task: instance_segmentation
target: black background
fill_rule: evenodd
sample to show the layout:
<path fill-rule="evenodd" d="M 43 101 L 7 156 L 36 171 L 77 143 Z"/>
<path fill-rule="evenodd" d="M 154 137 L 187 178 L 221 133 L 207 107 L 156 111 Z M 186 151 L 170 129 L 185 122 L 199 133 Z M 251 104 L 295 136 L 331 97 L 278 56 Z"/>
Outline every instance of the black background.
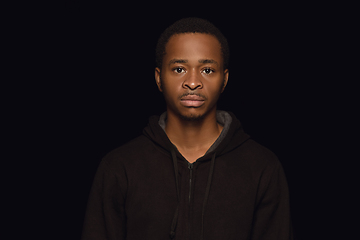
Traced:
<path fill-rule="evenodd" d="M 196 4 L 189 2 L 178 2 L 170 5 L 159 3 L 114 3 L 95 1 L 68 1 L 53 10 L 46 13 L 46 17 L 41 19 L 40 37 L 35 39 L 41 61 L 40 72 L 34 71 L 43 81 L 31 81 L 31 101 L 24 100 L 25 111 L 20 116 L 29 119 L 21 124 L 28 137 L 20 140 L 21 144 L 30 147 L 27 165 L 38 170 L 32 176 L 37 181 L 26 184 L 26 198 L 32 200 L 31 210 L 27 217 L 34 218 L 41 212 L 43 223 L 34 227 L 29 227 L 32 231 L 46 235 L 51 239 L 80 239 L 87 200 L 95 172 L 101 159 L 106 153 L 141 134 L 151 115 L 160 114 L 166 109 L 161 93 L 157 89 L 154 78 L 154 55 L 157 39 L 164 29 L 178 19 L 192 16 L 205 18 L 215 24 L 227 37 L 230 47 L 230 74 L 228 86 L 219 101 L 218 108 L 233 112 L 243 124 L 245 131 L 257 141 L 272 150 L 279 158 L 283 166 L 289 183 L 292 216 L 296 239 L 323 239 L 327 236 L 345 236 L 346 231 L 338 224 L 347 222 L 348 218 L 338 206 L 338 197 L 346 191 L 338 180 L 345 175 L 336 162 L 339 152 L 333 144 L 342 132 L 342 125 L 335 130 L 342 107 L 340 101 L 346 94 L 338 85 L 339 72 L 334 68 L 333 62 L 340 50 L 333 47 L 339 36 L 334 30 L 341 27 L 338 21 L 340 12 L 335 6 L 308 4 L 248 4 L 238 3 L 230 5 L 223 2 Z M 37 49 L 31 48 L 31 53 L 37 53 Z"/>

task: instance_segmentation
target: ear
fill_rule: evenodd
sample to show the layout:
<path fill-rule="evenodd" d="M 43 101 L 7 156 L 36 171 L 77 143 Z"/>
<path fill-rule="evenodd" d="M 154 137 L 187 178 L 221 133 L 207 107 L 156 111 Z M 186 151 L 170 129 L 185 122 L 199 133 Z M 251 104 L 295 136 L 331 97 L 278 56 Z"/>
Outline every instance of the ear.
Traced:
<path fill-rule="evenodd" d="M 222 93 L 224 91 L 227 84 L 228 83 L 229 71 L 228 69 L 225 69 L 224 73 L 224 77 L 223 86 L 221 92 Z"/>
<path fill-rule="evenodd" d="M 161 77 L 160 70 L 157 66 L 155 69 L 155 77 L 156 83 L 160 92 L 162 92 L 161 81 Z"/>

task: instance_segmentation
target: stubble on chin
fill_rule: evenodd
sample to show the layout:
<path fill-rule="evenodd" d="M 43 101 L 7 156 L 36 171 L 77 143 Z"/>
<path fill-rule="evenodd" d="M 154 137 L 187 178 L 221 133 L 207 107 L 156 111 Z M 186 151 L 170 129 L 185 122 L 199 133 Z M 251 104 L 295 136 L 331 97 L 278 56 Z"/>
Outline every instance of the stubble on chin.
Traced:
<path fill-rule="evenodd" d="M 183 114 L 181 113 L 179 114 L 181 119 L 185 121 L 189 121 L 193 122 L 200 121 L 204 119 L 205 114 L 193 114 L 195 113 Z"/>

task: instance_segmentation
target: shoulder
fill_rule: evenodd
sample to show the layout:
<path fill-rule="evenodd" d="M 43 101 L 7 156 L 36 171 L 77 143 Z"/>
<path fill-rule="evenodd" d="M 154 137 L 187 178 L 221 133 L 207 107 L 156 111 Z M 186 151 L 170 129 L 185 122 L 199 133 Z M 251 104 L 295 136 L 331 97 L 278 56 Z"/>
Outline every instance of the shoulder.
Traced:
<path fill-rule="evenodd" d="M 265 168 L 275 168 L 279 167 L 280 162 L 278 158 L 271 150 L 252 139 L 249 139 L 241 145 L 239 149 L 238 149 L 241 153 L 242 158 L 248 162 L 248 164 L 252 165 L 254 167 L 262 169 Z"/>
<path fill-rule="evenodd" d="M 102 160 L 102 163 L 111 167 L 114 167 L 120 165 L 127 164 L 128 162 L 132 162 L 137 159 L 141 159 L 146 153 L 148 149 L 152 146 L 152 142 L 146 137 L 142 135 L 136 138 L 135 138 L 121 146 L 118 147 L 114 149 L 105 155 Z"/>
<path fill-rule="evenodd" d="M 263 192 L 269 186 L 270 182 L 274 183 L 274 186 L 276 186 L 276 180 L 283 179 L 280 181 L 286 182 L 284 173 L 282 165 L 280 161 L 276 155 L 271 150 L 252 139 L 250 139 L 242 144 L 240 148 L 237 149 L 238 153 L 237 163 L 242 167 L 242 174 L 247 175 L 251 179 L 252 179 L 255 186 L 260 186 Z"/>
<path fill-rule="evenodd" d="M 244 147 L 246 152 L 252 156 L 257 158 L 276 159 L 277 159 L 277 157 L 271 150 L 264 146 L 260 144 L 251 138 L 243 144 L 243 148 Z"/>

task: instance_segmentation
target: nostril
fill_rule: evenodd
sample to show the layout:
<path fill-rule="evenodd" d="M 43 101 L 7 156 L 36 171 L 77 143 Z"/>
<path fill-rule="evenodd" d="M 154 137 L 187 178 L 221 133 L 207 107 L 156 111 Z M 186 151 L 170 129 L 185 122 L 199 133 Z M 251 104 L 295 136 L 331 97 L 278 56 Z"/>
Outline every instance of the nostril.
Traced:
<path fill-rule="evenodd" d="M 186 88 L 188 88 L 192 90 L 199 88 L 202 88 L 202 83 L 201 81 L 197 81 L 187 82 L 185 81 L 183 85 Z"/>

